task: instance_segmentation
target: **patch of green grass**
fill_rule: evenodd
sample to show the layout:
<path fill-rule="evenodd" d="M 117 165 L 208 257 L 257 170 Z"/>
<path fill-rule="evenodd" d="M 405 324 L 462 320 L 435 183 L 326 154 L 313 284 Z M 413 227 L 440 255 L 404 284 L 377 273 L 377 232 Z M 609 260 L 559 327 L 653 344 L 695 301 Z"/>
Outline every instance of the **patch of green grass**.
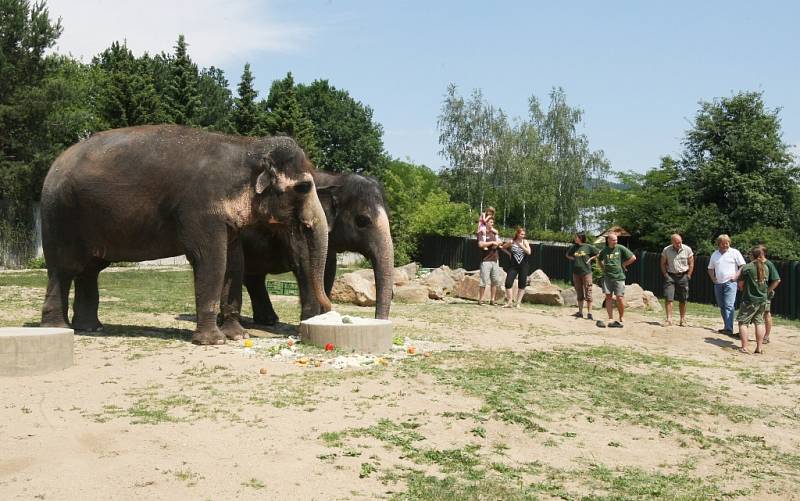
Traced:
<path fill-rule="evenodd" d="M 266 487 L 264 483 L 259 480 L 255 478 L 251 478 L 245 482 L 242 482 L 241 486 L 249 487 L 255 489 L 262 489 Z"/>
<path fill-rule="evenodd" d="M 722 415 L 735 422 L 749 421 L 765 414 L 761 409 L 724 403 L 718 389 L 712 389 L 700 383 L 693 376 L 681 374 L 677 369 L 684 364 L 682 360 L 639 353 L 633 350 L 608 347 L 596 347 L 582 350 L 566 349 L 549 352 L 441 352 L 429 358 L 404 364 L 399 370 L 412 373 L 421 372 L 434 376 L 437 383 L 455 387 L 470 395 L 483 399 L 488 412 L 497 419 L 519 425 L 529 432 L 547 431 L 543 424 L 549 421 L 549 416 L 577 407 L 591 413 L 601 412 L 607 417 L 665 430 L 683 430 L 681 423 L 687 416 Z"/>

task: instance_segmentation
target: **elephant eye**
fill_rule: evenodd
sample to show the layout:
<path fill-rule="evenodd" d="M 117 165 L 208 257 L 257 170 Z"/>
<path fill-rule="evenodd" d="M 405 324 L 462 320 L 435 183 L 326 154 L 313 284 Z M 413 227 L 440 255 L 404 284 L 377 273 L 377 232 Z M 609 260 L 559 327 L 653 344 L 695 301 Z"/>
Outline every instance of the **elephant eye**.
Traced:
<path fill-rule="evenodd" d="M 304 194 L 308 193 L 311 189 L 312 185 L 312 183 L 308 181 L 303 181 L 305 182 L 300 182 L 294 185 L 294 189 L 297 193 Z"/>
<path fill-rule="evenodd" d="M 366 216 L 362 215 L 357 215 L 355 219 L 356 226 L 360 228 L 363 228 L 369 225 L 371 222 L 370 218 Z"/>

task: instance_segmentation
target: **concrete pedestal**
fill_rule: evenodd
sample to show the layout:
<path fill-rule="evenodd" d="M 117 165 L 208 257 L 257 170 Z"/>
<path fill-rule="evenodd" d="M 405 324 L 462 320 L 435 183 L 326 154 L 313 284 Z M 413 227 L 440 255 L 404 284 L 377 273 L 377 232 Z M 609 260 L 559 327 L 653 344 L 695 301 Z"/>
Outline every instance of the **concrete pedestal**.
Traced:
<path fill-rule="evenodd" d="M 328 343 L 332 343 L 337 349 L 350 350 L 367 353 L 384 353 L 390 351 L 392 344 L 392 323 L 388 320 L 379 320 L 375 319 L 363 324 L 319 324 L 300 322 L 300 335 L 303 343 L 324 347 Z"/>
<path fill-rule="evenodd" d="M 16 328 L 0 328 L 0 376 L 21 376 L 38 375 L 71 367 L 74 363 L 73 348 L 73 330 L 64 328 L 34 328 L 30 327 Z"/>

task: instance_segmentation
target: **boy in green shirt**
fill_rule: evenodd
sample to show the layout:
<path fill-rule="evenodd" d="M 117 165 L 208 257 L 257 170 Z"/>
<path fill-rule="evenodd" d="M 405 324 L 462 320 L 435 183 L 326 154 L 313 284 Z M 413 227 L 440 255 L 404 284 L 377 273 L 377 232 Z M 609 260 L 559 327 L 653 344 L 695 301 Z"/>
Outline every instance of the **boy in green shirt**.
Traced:
<path fill-rule="evenodd" d="M 776 266 L 767 257 L 767 250 L 765 246 L 761 245 L 761 246 L 765 260 L 765 264 L 768 270 L 768 299 L 764 315 L 765 331 L 764 344 L 768 344 L 770 342 L 769 338 L 772 328 L 771 301 L 775 294 L 775 290 L 781 282 L 781 279 Z"/>
<path fill-rule="evenodd" d="M 566 254 L 566 258 L 574 262 L 573 271 L 573 283 L 576 291 L 578 310 L 579 311 L 572 315 L 578 318 L 583 318 L 583 303 L 586 302 L 587 308 L 587 319 L 593 320 L 592 311 L 592 287 L 593 283 L 592 266 L 592 262 L 598 254 L 598 250 L 593 245 L 586 243 L 586 234 L 582 232 L 575 234 L 573 245 L 569 248 Z"/>
<path fill-rule="evenodd" d="M 765 335 L 764 316 L 768 299 L 768 273 L 763 250 L 757 245 L 750 252 L 751 262 L 742 267 L 738 280 L 738 289 L 743 291 L 742 300 L 737 318 L 741 343 L 740 353 L 749 353 L 747 349 L 748 337 L 748 324 L 755 324 L 756 344 L 755 354 L 763 354 L 762 344 Z"/>
<path fill-rule="evenodd" d="M 598 262 L 603 272 L 602 288 L 606 296 L 605 300 L 609 323 L 607 327 L 618 328 L 623 327 L 623 318 L 625 307 L 624 299 L 625 277 L 625 271 L 637 258 L 629 249 L 622 245 L 617 244 L 618 238 L 617 234 L 611 232 L 606 238 L 606 246 L 600 252 L 598 256 Z M 613 313 L 612 294 L 616 297 L 617 306 L 619 313 L 619 321 L 613 321 Z M 606 327 L 606 324 L 601 320 L 597 320 L 597 327 Z"/>

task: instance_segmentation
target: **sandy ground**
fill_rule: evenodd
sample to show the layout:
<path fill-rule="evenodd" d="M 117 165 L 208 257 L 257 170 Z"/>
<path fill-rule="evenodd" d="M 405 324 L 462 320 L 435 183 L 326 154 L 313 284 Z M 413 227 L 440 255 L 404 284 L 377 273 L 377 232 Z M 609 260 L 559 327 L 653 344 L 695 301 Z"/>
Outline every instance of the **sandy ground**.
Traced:
<path fill-rule="evenodd" d="M 347 441 L 360 455 L 331 455 L 336 452 L 319 437 L 324 433 L 375 425 L 381 419 L 417 422 L 428 447 L 453 448 L 477 441 L 489 450 L 494 442 L 507 444 L 503 460 L 511 464 L 541 461 L 556 468 L 569 469 L 588 462 L 671 471 L 692 456 L 698 462 L 693 474 L 701 477 L 718 471 L 717 458 L 688 447 L 675 436 L 661 437 L 657 430 L 603 418 L 587 420 L 580 410 L 568 411 L 548 423 L 549 436 L 559 444 L 543 443 L 542 437 L 526 433 L 519 426 L 494 420 L 483 423 L 486 437 L 473 437 L 471 419 L 455 420 L 446 417 L 450 412 L 475 412 L 483 403 L 452 388 L 439 388 L 430 377 L 395 378 L 396 365 L 368 370 L 304 369 L 286 361 L 243 356 L 243 348 L 234 342 L 220 347 L 195 347 L 180 336 L 184 331 L 166 331 L 165 328 L 191 330 L 192 320 L 171 315 L 132 315 L 115 319 L 116 325 L 148 325 L 154 327 L 135 338 L 109 335 L 75 335 L 75 367 L 40 377 L 0 378 L 0 499 L 379 499 L 403 490 L 403 483 L 383 483 L 377 475 L 359 478 L 360 465 L 366 461 L 379 465 L 382 471 L 403 463 L 400 453 L 369 437 L 352 438 Z M 588 321 L 570 317 L 571 309 L 528 306 L 517 310 L 436 303 L 424 309 L 435 320 L 397 318 L 398 331 L 415 332 L 460 350 L 551 350 L 559 347 L 616 345 L 656 355 L 676 356 L 704 363 L 689 370 L 708 384 L 725 384 L 736 403 L 798 409 L 800 390 L 795 382 L 770 388 L 736 379 L 742 369 L 768 371 L 799 362 L 800 330 L 777 326 L 766 355 L 760 357 L 734 354 L 733 342 L 713 332 L 716 319 L 691 317 L 690 327 L 660 327 L 656 318 L 629 312 L 624 329 L 599 329 Z M 792 451 L 800 446 L 800 429 L 789 424 L 732 423 L 718 416 L 698 425 L 709 430 L 741 430 L 742 433 L 764 437 L 765 443 Z M 166 421 L 157 417 L 151 422 L 129 410 L 168 408 Z M 458 323 L 449 326 L 445 319 L 457 308 Z M 744 482 L 732 477 L 725 487 L 735 488 Z M 578 440 L 560 438 L 565 431 L 578 435 Z M 761 490 L 758 497 L 786 498 Z M 165 333 L 178 332 L 177 339 L 163 339 Z M 256 336 L 274 336 L 272 333 L 254 330 Z M 170 406 L 177 399 L 184 403 Z"/>

